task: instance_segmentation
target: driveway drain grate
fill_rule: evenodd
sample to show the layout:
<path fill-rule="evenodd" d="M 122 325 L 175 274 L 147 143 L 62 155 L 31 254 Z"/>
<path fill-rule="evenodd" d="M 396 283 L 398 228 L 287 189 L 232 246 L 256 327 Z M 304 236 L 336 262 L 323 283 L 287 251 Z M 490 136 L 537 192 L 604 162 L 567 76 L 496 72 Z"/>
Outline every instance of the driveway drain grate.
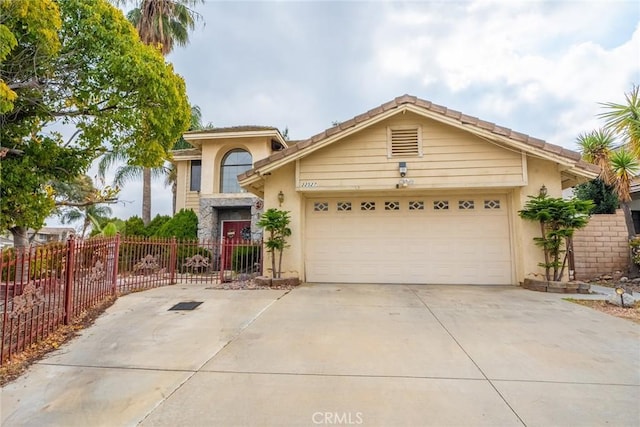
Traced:
<path fill-rule="evenodd" d="M 203 302 L 192 301 L 190 302 L 181 302 L 175 305 L 168 310 L 169 311 L 178 311 L 176 310 L 188 311 L 193 310 L 203 303 Z"/>

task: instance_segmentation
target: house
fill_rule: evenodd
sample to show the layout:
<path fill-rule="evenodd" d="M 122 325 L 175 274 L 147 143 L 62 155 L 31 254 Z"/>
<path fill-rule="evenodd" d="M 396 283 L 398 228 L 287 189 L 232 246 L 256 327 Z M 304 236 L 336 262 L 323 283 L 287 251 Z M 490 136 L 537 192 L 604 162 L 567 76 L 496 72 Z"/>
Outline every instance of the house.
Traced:
<path fill-rule="evenodd" d="M 178 158 L 192 161 L 191 169 L 179 163 L 178 185 L 191 190 L 183 193 L 180 207 L 197 207 L 205 228 L 215 235 L 221 217 L 234 216 L 222 210 L 212 215 L 211 210 L 225 209 L 231 199 L 242 200 L 243 219 L 255 221 L 262 210 L 274 207 L 290 211 L 292 232 L 283 262 L 283 274 L 309 282 L 375 283 L 510 284 L 516 284 L 530 274 L 540 272 L 541 253 L 532 240 L 539 232 L 539 226 L 520 219 L 517 214 L 531 195 L 537 195 L 543 185 L 550 196 L 560 197 L 563 189 L 597 176 L 598 168 L 581 160 L 578 153 L 412 96 L 404 95 L 303 141 L 287 144 L 275 129 L 260 130 L 254 139 L 243 129 L 185 135 L 195 149 Z M 226 157 L 238 149 L 250 153 L 253 167 L 244 162 L 238 180 L 240 191 L 220 199 Z M 192 179 L 200 173 L 200 196 L 193 192 Z M 201 161 L 201 169 L 193 168 L 193 161 Z"/>
<path fill-rule="evenodd" d="M 38 230 L 30 229 L 27 232 L 28 239 L 33 244 L 40 245 L 55 242 L 65 242 L 70 236 L 75 234 L 75 229 L 70 227 L 43 227 Z M 13 237 L 9 231 L 0 236 L 0 248 L 7 247 L 14 247 Z"/>
<path fill-rule="evenodd" d="M 202 239 L 241 238 L 245 240 L 261 238 L 261 231 L 256 225 L 262 211 L 262 200 L 239 185 L 237 176 L 250 169 L 255 161 L 265 158 L 289 146 L 277 128 L 261 126 L 238 126 L 188 132 L 183 137 L 194 148 L 173 151 L 173 159 L 177 172 L 176 209 L 192 209 L 198 214 L 199 222 L 198 236 Z"/>

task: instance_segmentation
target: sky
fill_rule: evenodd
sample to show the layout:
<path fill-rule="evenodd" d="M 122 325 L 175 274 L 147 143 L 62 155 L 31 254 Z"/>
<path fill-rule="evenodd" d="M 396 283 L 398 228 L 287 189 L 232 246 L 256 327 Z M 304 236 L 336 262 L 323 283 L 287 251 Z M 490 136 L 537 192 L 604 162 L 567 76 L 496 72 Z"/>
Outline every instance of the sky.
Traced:
<path fill-rule="evenodd" d="M 166 58 L 185 80 L 190 103 L 200 107 L 204 121 L 218 127 L 254 124 L 288 128 L 290 139 L 305 139 L 323 131 L 337 121 L 344 121 L 403 94 L 410 94 L 576 151 L 575 137 L 602 125 L 596 114 L 603 112 L 602 102 L 624 103 L 624 94 L 640 81 L 640 1 L 442 1 L 399 2 L 325 1 L 279 2 L 207 1 L 195 7 L 201 17 L 187 47 L 178 47 Z M 141 214 L 142 181 L 129 183 L 120 192 L 120 203 L 112 206 L 114 216 L 125 218 Z M 153 184 L 152 214 L 171 215 L 171 190 L 159 180 Z"/>

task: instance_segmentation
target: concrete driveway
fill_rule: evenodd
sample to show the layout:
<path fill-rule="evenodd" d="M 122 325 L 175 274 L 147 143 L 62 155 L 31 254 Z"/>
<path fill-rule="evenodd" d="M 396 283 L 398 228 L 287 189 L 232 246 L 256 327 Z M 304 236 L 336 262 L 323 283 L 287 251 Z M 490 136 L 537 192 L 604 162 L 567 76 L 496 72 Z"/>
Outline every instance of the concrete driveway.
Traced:
<path fill-rule="evenodd" d="M 177 285 L 122 297 L 80 337 L 31 368 L 26 375 L 2 389 L 1 421 L 3 426 L 25 425 L 96 426 L 141 425 L 145 426 L 326 425 L 493 426 L 604 425 L 627 426 L 640 425 L 640 325 L 561 300 L 563 295 L 543 294 L 512 287 L 366 285 L 304 285 L 292 291 L 220 291 L 192 285 Z M 193 311 L 166 311 L 177 302 L 195 300 L 204 302 Z"/>

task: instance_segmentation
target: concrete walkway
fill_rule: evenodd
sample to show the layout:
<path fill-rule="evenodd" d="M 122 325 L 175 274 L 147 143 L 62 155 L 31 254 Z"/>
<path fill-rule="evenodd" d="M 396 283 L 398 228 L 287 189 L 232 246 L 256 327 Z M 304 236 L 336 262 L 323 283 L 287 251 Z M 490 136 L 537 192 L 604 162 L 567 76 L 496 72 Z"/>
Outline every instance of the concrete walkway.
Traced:
<path fill-rule="evenodd" d="M 640 425 L 640 325 L 561 300 L 563 295 L 538 293 L 512 287 L 364 285 L 304 285 L 292 291 L 220 291 L 192 285 L 177 285 L 122 297 L 80 337 L 31 368 L 27 374 L 1 390 L 1 425 L 118 426 L 354 425 L 461 426 Z M 167 311 L 174 303 L 193 300 L 204 302 L 193 311 Z"/>

